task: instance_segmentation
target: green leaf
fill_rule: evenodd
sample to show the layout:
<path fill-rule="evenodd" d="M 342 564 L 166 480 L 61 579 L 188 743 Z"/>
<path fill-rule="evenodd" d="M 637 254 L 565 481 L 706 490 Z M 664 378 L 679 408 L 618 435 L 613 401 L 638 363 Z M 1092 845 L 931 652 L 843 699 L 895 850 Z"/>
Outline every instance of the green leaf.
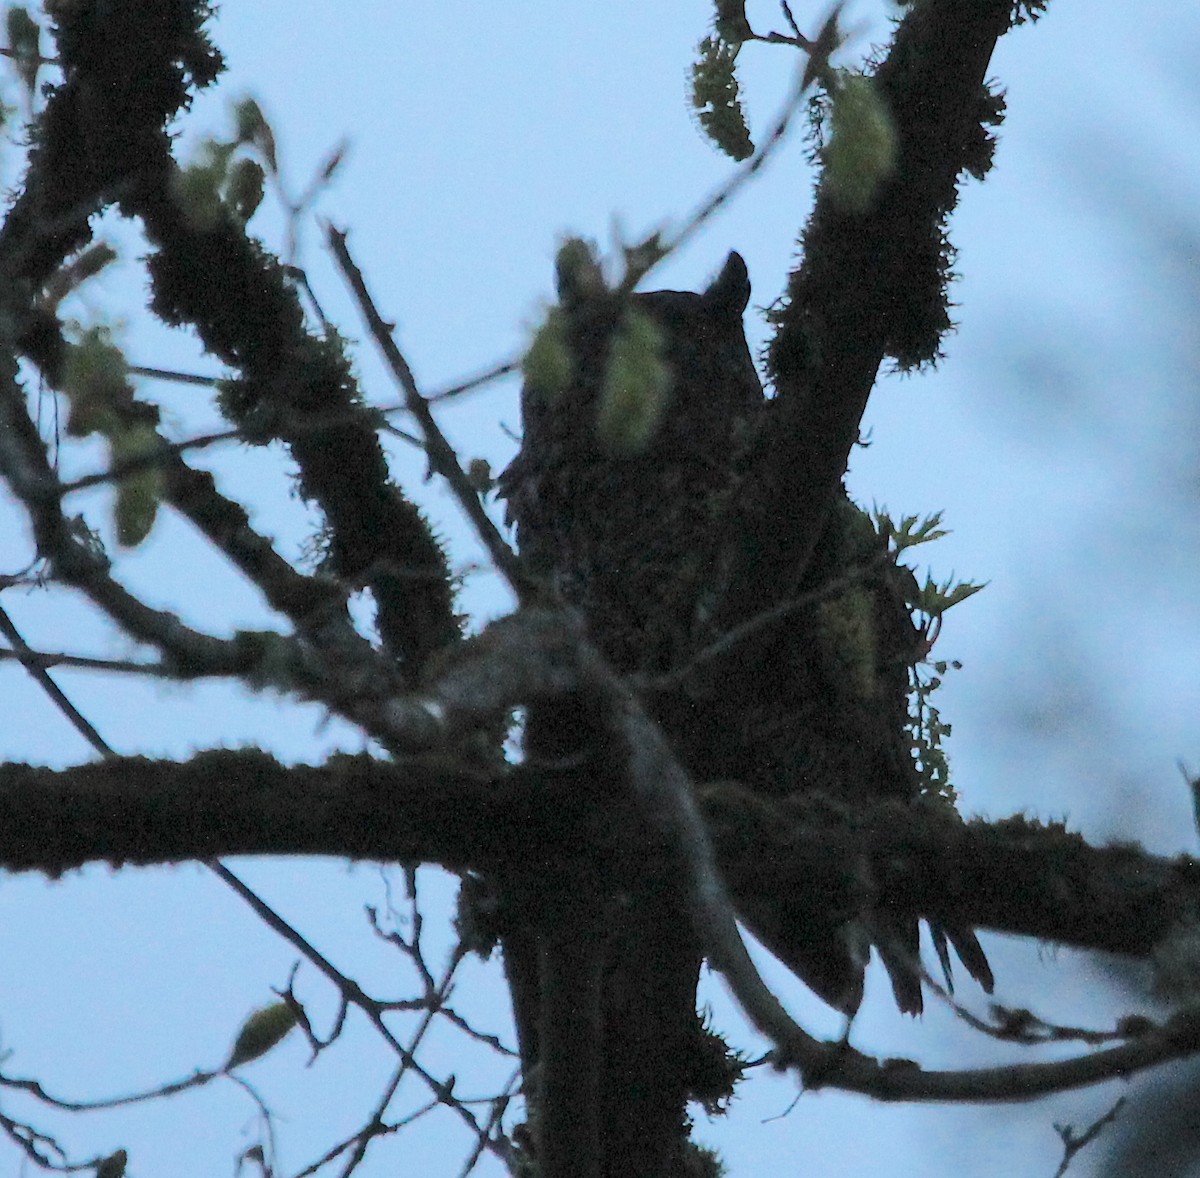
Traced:
<path fill-rule="evenodd" d="M 629 307 L 611 344 L 596 419 L 597 436 L 603 446 L 618 456 L 631 457 L 644 451 L 652 441 L 664 414 L 672 385 L 672 372 L 664 357 L 665 338 L 662 331 L 654 321 L 635 307 Z"/>
<path fill-rule="evenodd" d="M 114 515 L 118 541 L 122 547 L 131 548 L 140 544 L 151 531 L 164 491 L 164 483 L 161 469 L 156 463 L 150 463 L 122 476 L 118 484 Z M 119 430 L 110 436 L 112 458 L 117 464 L 154 455 L 160 440 L 152 427 L 141 424 Z"/>
<path fill-rule="evenodd" d="M 274 174 L 278 171 L 276 146 L 274 134 L 257 101 L 252 98 L 246 98 L 235 106 L 235 116 L 238 144 L 250 144 L 257 148 L 262 155 L 268 171 Z"/>
<path fill-rule="evenodd" d="M 699 55 L 692 68 L 692 103 L 704 131 L 714 144 L 733 159 L 739 161 L 753 154 L 754 146 L 744 114 L 735 67 L 740 43 L 726 40 L 719 36 L 708 36 L 697 46 Z"/>
<path fill-rule="evenodd" d="M 128 403 L 131 393 L 128 381 L 128 365 L 123 353 L 112 341 L 106 327 L 94 327 L 87 330 L 79 341 L 68 349 L 62 376 L 62 388 L 71 403 L 67 423 L 67 434 L 76 437 L 85 437 L 95 432 L 110 434 L 118 431 L 121 411 Z"/>
<path fill-rule="evenodd" d="M 883 538 L 894 544 L 897 554 L 907 548 L 937 540 L 950 533 L 941 527 L 943 513 L 939 511 L 923 518 L 913 515 L 902 517 L 898 526 L 884 508 L 875 508 L 871 515 L 876 529 Z"/>
<path fill-rule="evenodd" d="M 556 286 L 560 301 L 565 305 L 583 302 L 600 296 L 607 292 L 607 288 L 594 243 L 581 238 L 572 236 L 565 239 L 558 249 L 555 260 Z"/>
<path fill-rule="evenodd" d="M 948 581 L 943 590 L 943 600 L 942 607 L 943 611 L 967 599 L 986 587 L 986 583 L 979 583 L 963 582 L 953 585 Z"/>
<path fill-rule="evenodd" d="M 239 1033 L 224 1070 L 229 1070 L 262 1057 L 282 1040 L 298 1023 L 296 1012 L 290 1004 L 280 1001 L 258 1010 L 248 1016 Z"/>
<path fill-rule="evenodd" d="M 172 178 L 172 193 L 189 225 L 197 231 L 210 230 L 220 223 L 222 204 L 220 193 L 226 169 L 209 164 L 193 164 L 178 171 Z"/>
<path fill-rule="evenodd" d="M 824 151 L 825 171 L 822 186 L 833 201 L 845 212 L 862 215 L 872 208 L 882 184 L 894 172 L 898 153 L 898 140 L 892 116 L 872 79 L 862 74 L 844 72 L 833 96 L 830 140 Z"/>
<path fill-rule="evenodd" d="M 118 486 L 114 514 L 118 543 L 126 549 L 137 547 L 146 539 L 156 519 L 158 506 L 161 499 L 153 480 L 143 472 L 123 479 Z"/>
<path fill-rule="evenodd" d="M 925 584 L 921 587 L 914 605 L 932 618 L 940 616 L 947 610 L 972 596 L 984 588 L 986 583 L 955 582 L 952 575 L 943 585 L 936 582 L 931 576 L 927 576 Z"/>
<path fill-rule="evenodd" d="M 96 1178 L 124 1178 L 128 1158 L 125 1149 L 119 1149 L 96 1164 L 95 1173 Z"/>
<path fill-rule="evenodd" d="M 567 335 L 567 316 L 561 307 L 555 306 L 548 309 L 545 320 L 536 330 L 522 363 L 524 378 L 529 388 L 545 396 L 551 397 L 562 391 L 569 383 L 573 374 L 573 359 Z"/>

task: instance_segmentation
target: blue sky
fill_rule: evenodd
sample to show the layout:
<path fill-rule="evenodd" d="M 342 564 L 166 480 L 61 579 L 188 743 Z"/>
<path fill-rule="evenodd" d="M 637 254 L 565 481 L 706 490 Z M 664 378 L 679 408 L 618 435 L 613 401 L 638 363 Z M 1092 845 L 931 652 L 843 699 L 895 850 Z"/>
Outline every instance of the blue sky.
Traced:
<path fill-rule="evenodd" d="M 1193 148 L 1200 18 L 1184 6 L 1055 0 L 1043 21 L 1005 37 L 991 69 L 1009 93 L 994 176 L 967 186 L 955 217 L 957 330 L 936 373 L 883 380 L 867 414 L 874 444 L 855 455 L 849 483 L 857 496 L 906 513 L 944 509 L 953 534 L 928 551 L 933 570 L 990 584 L 949 618 L 941 650 L 966 664 L 941 692 L 964 811 L 1066 817 L 1092 839 L 1137 838 L 1162 854 L 1196 849 L 1190 802 L 1175 761 L 1200 766 L 1200 641 L 1194 583 L 1198 481 L 1194 295 L 1200 162 Z M 253 93 L 272 121 L 293 192 L 344 137 L 351 153 L 320 210 L 343 228 L 424 389 L 433 390 L 518 352 L 548 293 L 555 240 L 568 231 L 611 243 L 614 223 L 630 236 L 679 221 L 731 168 L 697 133 L 686 103 L 687 66 L 708 17 L 703 3 L 497 6 L 260 1 L 224 4 L 212 28 L 231 70 L 179 126 L 185 158 L 205 134 L 228 134 L 231 102 Z M 5 1069 L 37 1076 L 65 1096 L 99 1096 L 152 1085 L 221 1061 L 241 1019 L 284 982 L 294 956 L 198 866 L 114 874 L 97 867 L 52 884 L 32 876 L 0 879 L 0 1047 L 13 1053 Z M 788 1078 L 750 1083 L 729 1116 L 699 1134 L 722 1150 L 733 1175 L 803 1172 L 893 1176 L 1053 1174 L 1059 1154 L 1052 1122 L 1088 1123 L 1113 1101 L 1108 1091 L 1064 1095 L 1026 1108 L 884 1108 L 841 1095 L 796 1096 Z M 363 745 L 362 736 L 309 708 L 220 685 L 184 688 L 63 672 L 59 682 L 119 752 L 162 756 L 254 742 L 296 762 Z M 79 1157 L 127 1147 L 134 1178 L 228 1173 L 253 1108 L 228 1084 L 145 1109 L 69 1122 L 60 1131 Z M 368 933 L 361 906 L 386 903 L 382 872 L 367 864 L 243 861 L 234 866 L 327 954 L 377 992 L 402 996 L 405 965 Z M 365 1116 L 390 1064 L 361 1026 L 309 1070 L 299 1040 L 247 1071 L 281 1113 L 282 1173 L 300 1168 Z M 650 283 L 695 290 L 735 247 L 747 258 L 759 307 L 781 290 L 812 186 L 797 137 L 761 177 Z M 151 600 L 219 633 L 266 621 L 256 594 L 223 568 L 183 524 L 164 513 L 149 541 L 117 566 Z M 1090 958 L 992 938 L 1002 1000 L 1066 1022 L 1103 1024 L 1122 1008 Z M 147 323 L 135 232 L 106 221 L 125 259 L 77 298 L 80 319 L 121 316 L 123 344 L 134 362 L 215 372 L 188 337 Z M 280 455 L 223 447 L 202 458 L 291 556 L 311 532 Z M 854 1029 L 860 1048 L 950 1066 L 1009 1058 L 937 1010 L 915 1025 L 872 1000 Z M 18 670 L 0 666 L 8 722 L 0 732 L 0 757 L 64 766 L 90 752 Z M 131 646 L 65 594 L 7 592 L 4 603 L 33 645 L 126 656 Z M 466 576 L 463 603 L 481 621 L 509 605 L 449 502 L 398 442 L 396 475 L 430 507 Z M 441 421 L 465 457 L 486 457 L 497 470 L 513 452 L 517 389 L 512 381 L 445 409 Z M 468 1144 L 444 1113 L 379 1147 L 362 1174 L 455 1174 Z M 742 75 L 754 130 L 766 128 L 788 88 L 794 61 L 781 47 L 749 46 Z M 352 338 L 363 332 L 312 227 L 300 256 L 329 316 Z M 487 1029 L 508 1033 L 498 971 L 472 965 L 456 997 Z M 203 392 L 155 384 L 180 438 L 217 423 Z M 481 1093 L 501 1079 L 482 1054 L 447 1038 L 433 1056 Z M 29 540 L 7 498 L 0 507 L 0 572 L 25 563 Z M 882 2 L 859 0 L 846 11 L 861 31 L 847 59 L 886 36 Z M 797 1014 L 825 1032 L 837 1025 L 783 973 L 779 986 Z M 357 352 L 365 388 L 380 404 L 398 399 L 367 346 Z M 64 473 L 96 469 L 104 454 L 74 442 L 61 456 Z M 266 205 L 252 225 L 270 245 L 282 243 L 282 220 Z M 301 973 L 315 1013 L 333 1010 L 328 989 Z M 712 984 L 720 1024 L 753 1043 Z M 750 5 L 756 28 L 779 27 L 773 4 Z M 73 507 L 105 525 L 103 494 Z M 5 184 L 19 175 L 19 151 L 0 152 Z M 825 9 L 794 5 L 801 27 L 816 28 Z M 432 874 L 426 883 L 434 912 L 446 889 Z M 0 1169 L 17 1172 L 17 1153 L 0 1144 Z M 1097 1162 L 1084 1154 L 1071 1169 L 1080 1178 Z M 760 343 L 766 330 L 753 312 L 747 330 Z"/>

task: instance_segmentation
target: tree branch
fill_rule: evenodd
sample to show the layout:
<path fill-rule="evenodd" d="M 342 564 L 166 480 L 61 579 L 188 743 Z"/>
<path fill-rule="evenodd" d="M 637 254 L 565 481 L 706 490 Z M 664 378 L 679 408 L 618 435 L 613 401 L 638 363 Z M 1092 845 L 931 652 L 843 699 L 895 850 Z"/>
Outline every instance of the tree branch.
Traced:
<path fill-rule="evenodd" d="M 445 479 L 495 564 L 505 577 L 518 597 L 527 602 L 531 598 L 532 587 L 516 556 L 484 509 L 478 492 L 459 463 L 458 458 L 434 418 L 428 402 L 420 393 L 410 366 L 395 341 L 392 327 L 382 319 L 367 288 L 364 276 L 352 257 L 346 242 L 347 234 L 329 225 L 327 229 L 327 243 L 337 262 L 345 280 L 353 293 L 369 330 L 403 393 L 407 409 L 420 427 L 431 470 Z"/>
<path fill-rule="evenodd" d="M 286 766 L 256 750 L 213 750 L 181 763 L 129 757 L 57 771 L 20 764 L 0 764 L 0 868 L 11 871 L 37 870 L 54 876 L 89 862 L 142 865 L 242 854 L 333 855 L 376 861 L 413 860 L 454 868 L 495 869 L 551 839 L 556 820 L 547 810 L 537 771 L 518 768 L 495 778 L 460 769 L 444 757 L 415 758 L 393 764 L 362 756 L 338 756 L 321 766 Z M 994 823 L 964 822 L 936 807 L 907 807 L 886 802 L 856 804 L 853 811 L 820 796 L 788 799 L 784 813 L 761 814 L 731 782 L 700 787 L 699 803 L 723 875 L 740 909 L 747 898 L 803 909 L 804 894 L 824 895 L 832 908 L 851 910 L 864 884 L 846 864 L 865 861 L 876 889 L 901 907 L 942 923 L 958 923 L 1088 949 L 1146 958 L 1177 929 L 1200 922 L 1200 863 L 1186 855 L 1168 860 L 1128 846 L 1093 847 L 1063 827 L 1014 818 Z M 668 855 L 669 838 L 650 828 L 619 830 L 598 814 L 578 843 L 650 860 Z"/>
<path fill-rule="evenodd" d="M 284 766 L 256 750 L 203 752 L 184 764 L 127 758 L 55 772 L 22 765 L 0 765 L 0 864 L 7 870 L 38 870 L 54 875 L 96 860 L 116 865 L 170 862 L 234 854 L 322 854 L 373 860 L 412 859 L 486 871 L 520 860 L 534 847 L 552 855 L 567 854 L 535 773 L 524 770 L 493 781 L 425 762 L 389 766 L 365 756 L 337 757 L 323 767 Z M 852 888 L 844 864 L 865 858 L 882 888 L 902 887 L 899 899 L 931 919 L 959 921 L 1084 947 L 1147 956 L 1179 925 L 1196 921 L 1200 906 L 1200 865 L 1188 857 L 1167 861 L 1127 847 L 1093 848 L 1063 829 L 1016 821 L 961 824 L 951 814 L 882 804 L 862 808 L 855 830 L 847 833 L 846 815 L 817 797 L 794 802 L 786 832 L 734 812 L 729 786 L 701 790 L 701 800 L 721 868 L 739 908 L 748 896 L 786 906 L 789 898 Z M 1132 1072 L 1200 1049 L 1200 1015 L 1186 1010 L 1160 1026 L 1139 1020 L 1120 1046 L 1062 1062 L 957 1072 L 926 1072 L 905 1061 L 879 1062 L 843 1047 L 789 1034 L 783 1061 L 800 1067 L 808 1083 L 860 1091 L 884 1100 L 979 1101 L 1023 1099 Z M 598 813 L 593 828 L 576 830 L 577 854 L 621 856 L 661 865 L 675 856 L 670 837 L 653 825 L 620 830 Z M 1015 877 L 1024 881 L 1019 898 L 1008 885 Z"/>
<path fill-rule="evenodd" d="M 727 599 L 740 618 L 769 608 L 802 574 L 844 473 L 880 364 L 888 354 L 907 366 L 932 359 L 949 322 L 946 307 L 949 254 L 941 223 L 957 202 L 956 181 L 963 168 L 982 168 L 983 81 L 995 43 L 1011 24 L 1011 0 L 921 0 L 910 7 L 875 78 L 891 110 L 899 142 L 898 166 L 866 214 L 843 211 L 822 184 L 803 238 L 803 260 L 791 276 L 768 356 L 778 396 L 769 408 L 750 463 L 753 473 L 732 529 L 753 559 L 744 563 Z"/>
<path fill-rule="evenodd" d="M 354 586 L 369 584 L 375 595 L 383 638 L 412 681 L 431 652 L 458 638 L 448 566 L 420 511 L 391 484 L 372 416 L 362 408 L 339 340 L 315 338 L 306 331 L 302 311 L 283 267 L 223 208 L 212 225 L 198 226 L 176 198 L 180 179 L 164 126 L 190 98 L 186 81 L 205 86 L 220 72 L 222 61 L 200 31 L 208 6 L 179 0 L 125 1 L 104 6 L 68 5 L 56 10 L 56 34 L 65 82 L 52 90 L 37 128 L 38 143 L 22 192 L 0 233 L 0 284 L 20 311 L 10 330 L 56 383 L 56 354 L 47 349 L 45 315 L 30 315 L 35 294 L 67 255 L 90 239 L 87 216 L 115 199 L 126 216 L 139 217 L 156 251 L 149 260 L 154 310 L 167 324 L 193 323 L 207 349 L 242 375 L 225 393 L 222 407 L 251 437 L 284 439 L 300 467 L 302 491 L 321 506 L 330 525 L 336 572 Z M 296 428 L 313 417 L 336 422 L 318 429 Z"/>

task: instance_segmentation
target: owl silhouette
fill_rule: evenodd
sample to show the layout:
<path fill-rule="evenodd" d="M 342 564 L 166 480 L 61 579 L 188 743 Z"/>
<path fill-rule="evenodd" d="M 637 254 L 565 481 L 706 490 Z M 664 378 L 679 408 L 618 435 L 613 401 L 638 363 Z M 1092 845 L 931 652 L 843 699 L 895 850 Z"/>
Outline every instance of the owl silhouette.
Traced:
<path fill-rule="evenodd" d="M 717 657 L 703 658 L 732 623 L 748 622 L 724 596 L 735 572 L 755 563 L 736 524 L 747 510 L 772 513 L 785 535 L 789 522 L 786 503 L 747 504 L 748 472 L 759 432 L 773 428 L 773 403 L 764 393 L 743 331 L 750 286 L 745 262 L 734 252 L 703 292 L 656 291 L 626 297 L 602 288 L 591 297 L 563 298 L 571 377 L 551 392 L 526 385 L 522 395 L 523 441 L 518 455 L 498 480 L 522 559 L 533 576 L 583 617 L 591 639 L 618 671 L 637 677 L 644 700 L 695 781 L 735 781 L 767 807 L 815 790 L 849 804 L 858 799 L 915 800 L 921 792 L 908 725 L 909 667 L 922 656 L 924 637 L 911 616 L 915 585 L 910 570 L 897 564 L 868 517 L 840 491 L 814 546 L 797 537 L 796 550 L 809 553 L 793 580 L 755 598 L 779 606 L 777 619 L 756 628 Z M 736 896 L 741 920 L 815 992 L 842 1011 L 852 1012 L 861 1001 L 865 963 L 872 943 L 885 962 L 900 1009 L 915 1013 L 923 1006 L 917 918 L 876 903 L 869 920 L 823 907 L 821 896 Z M 611 395 L 610 354 L 631 308 L 657 326 L 668 380 L 655 427 L 634 451 L 615 452 L 597 425 L 604 397 Z M 940 955 L 948 938 L 973 975 L 990 989 L 991 971 L 971 931 L 933 929 Z"/>

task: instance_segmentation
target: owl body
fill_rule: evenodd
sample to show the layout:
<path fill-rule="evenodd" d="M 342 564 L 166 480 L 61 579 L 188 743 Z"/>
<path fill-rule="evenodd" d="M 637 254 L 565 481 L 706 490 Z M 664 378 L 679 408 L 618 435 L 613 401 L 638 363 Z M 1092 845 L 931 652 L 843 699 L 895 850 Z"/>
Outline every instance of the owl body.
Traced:
<path fill-rule="evenodd" d="M 743 259 L 732 253 L 717 279 L 702 293 L 663 291 L 633 296 L 633 305 L 661 328 L 672 385 L 658 427 L 636 454 L 613 454 L 596 429 L 609 348 L 624 307 L 604 298 L 571 310 L 568 336 L 575 367 L 570 384 L 551 395 L 527 388 L 523 394 L 523 448 L 499 481 L 527 568 L 584 617 L 592 639 L 619 671 L 639 675 L 646 703 L 695 781 L 734 780 L 765 800 L 815 790 L 842 799 L 915 799 L 922 789 L 913 758 L 907 707 L 910 667 L 921 657 L 923 637 L 911 619 L 912 573 L 896 563 L 867 516 L 839 491 L 815 546 L 796 543 L 808 556 L 791 584 L 772 585 L 755 599 L 772 603 L 772 618 L 710 659 L 716 616 L 727 626 L 756 622 L 724 598 L 725 588 L 755 555 L 742 549 L 735 524 L 755 435 L 774 423 L 745 339 L 742 318 L 750 293 Z M 738 902 L 743 917 L 761 939 L 822 997 L 845 1011 L 857 1008 L 871 939 L 883 954 L 902 1010 L 921 1009 L 917 918 L 879 912 L 868 937 L 850 913 L 822 912 L 821 898 L 796 896 L 792 904 Z M 779 528 L 788 528 L 786 505 L 764 503 L 757 508 L 779 513 Z M 987 966 L 976 952 L 972 973 Z M 961 934 L 969 953 L 974 939 Z"/>

